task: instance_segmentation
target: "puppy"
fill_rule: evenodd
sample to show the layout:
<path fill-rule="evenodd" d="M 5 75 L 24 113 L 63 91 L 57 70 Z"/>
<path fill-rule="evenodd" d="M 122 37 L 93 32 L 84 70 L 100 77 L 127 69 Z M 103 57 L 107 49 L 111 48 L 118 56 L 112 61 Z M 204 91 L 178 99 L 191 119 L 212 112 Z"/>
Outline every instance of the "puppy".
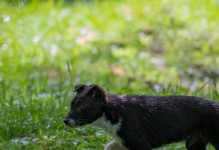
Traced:
<path fill-rule="evenodd" d="M 187 150 L 205 150 L 208 143 L 212 144 L 216 150 L 219 150 L 219 104 L 203 98 L 191 96 L 162 96 L 130 95 L 116 95 L 105 92 L 102 88 L 97 85 L 79 85 L 74 88 L 77 93 L 72 102 L 70 111 L 64 120 L 65 124 L 70 127 L 76 127 L 88 124 L 92 124 L 102 128 L 112 136 L 114 140 L 105 146 L 105 150 L 149 150 L 168 144 L 181 141 L 185 141 Z"/>

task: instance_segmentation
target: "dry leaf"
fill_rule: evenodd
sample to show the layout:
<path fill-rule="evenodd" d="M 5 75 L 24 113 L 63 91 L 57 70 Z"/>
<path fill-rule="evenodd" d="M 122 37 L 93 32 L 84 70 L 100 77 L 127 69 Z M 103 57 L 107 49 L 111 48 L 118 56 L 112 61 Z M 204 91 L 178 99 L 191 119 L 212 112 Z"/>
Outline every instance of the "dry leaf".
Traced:
<path fill-rule="evenodd" d="M 125 70 L 124 72 L 123 68 L 119 67 L 114 64 L 109 65 L 110 68 L 113 73 L 117 75 L 121 76 L 125 75 Z"/>

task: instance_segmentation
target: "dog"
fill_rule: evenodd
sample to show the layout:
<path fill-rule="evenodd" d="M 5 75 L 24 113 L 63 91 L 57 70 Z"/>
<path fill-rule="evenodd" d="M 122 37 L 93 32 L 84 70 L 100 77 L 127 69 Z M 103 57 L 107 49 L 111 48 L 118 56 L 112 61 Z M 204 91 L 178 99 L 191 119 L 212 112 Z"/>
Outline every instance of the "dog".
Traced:
<path fill-rule="evenodd" d="M 64 120 L 65 124 L 70 127 L 79 127 L 88 124 L 92 124 L 103 129 L 112 136 L 114 140 L 105 146 L 105 150 L 150 150 L 164 145 L 181 141 L 185 141 L 187 150 L 205 150 L 207 145 L 208 144 L 212 144 L 215 149 L 219 150 L 219 105 L 215 102 L 200 97 L 190 96 L 174 96 L 176 95 L 168 96 L 157 96 L 135 95 L 117 95 L 108 93 L 99 86 L 97 85 L 79 85 L 75 87 L 76 95 L 71 103 L 71 108 Z"/>

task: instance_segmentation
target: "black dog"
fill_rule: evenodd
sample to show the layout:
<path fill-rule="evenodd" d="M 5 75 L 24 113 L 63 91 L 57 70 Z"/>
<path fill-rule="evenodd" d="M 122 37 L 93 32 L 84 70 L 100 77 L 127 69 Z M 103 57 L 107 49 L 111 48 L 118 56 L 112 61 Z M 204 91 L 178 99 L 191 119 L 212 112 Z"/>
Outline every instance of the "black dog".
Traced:
<path fill-rule="evenodd" d="M 103 128 L 114 138 L 114 141 L 106 145 L 104 149 L 114 149 L 147 150 L 171 143 L 186 140 L 186 148 L 189 150 L 205 150 L 207 144 L 209 143 L 213 145 L 216 150 L 219 150 L 219 104 L 203 98 L 191 96 L 147 96 L 143 95 L 139 96 L 127 95 L 116 95 L 107 93 L 103 89 L 96 85 L 80 85 L 75 87 L 76 95 L 71 104 L 71 109 L 64 121 L 67 126 L 74 127 L 80 126 L 92 123 L 93 124 Z"/>

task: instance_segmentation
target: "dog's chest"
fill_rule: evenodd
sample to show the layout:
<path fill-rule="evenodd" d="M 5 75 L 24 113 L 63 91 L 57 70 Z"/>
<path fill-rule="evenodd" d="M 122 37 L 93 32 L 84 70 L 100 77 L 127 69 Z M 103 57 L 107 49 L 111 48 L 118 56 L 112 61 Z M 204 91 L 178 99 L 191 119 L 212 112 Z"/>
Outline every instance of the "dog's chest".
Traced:
<path fill-rule="evenodd" d="M 120 131 L 122 120 L 119 120 L 118 123 L 112 125 L 110 121 L 106 120 L 106 118 L 104 114 L 103 116 L 98 119 L 92 123 L 94 125 L 103 129 L 112 136 L 115 141 L 117 141 L 117 142 L 122 144 L 122 139 L 118 136 L 117 132 L 118 132 L 119 129 Z"/>

